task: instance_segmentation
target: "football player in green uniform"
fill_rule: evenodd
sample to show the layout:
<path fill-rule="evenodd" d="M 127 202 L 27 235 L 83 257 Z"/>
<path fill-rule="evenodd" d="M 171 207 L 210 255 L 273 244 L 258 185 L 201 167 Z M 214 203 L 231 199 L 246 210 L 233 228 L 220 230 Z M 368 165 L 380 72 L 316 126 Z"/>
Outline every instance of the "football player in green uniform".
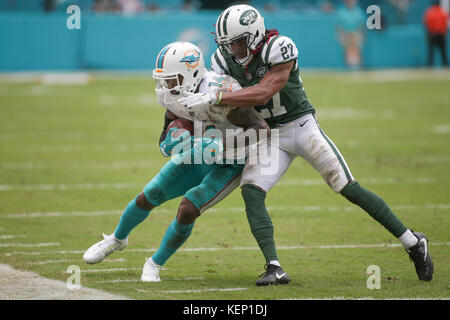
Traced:
<path fill-rule="evenodd" d="M 240 185 L 246 207 L 246 211 L 252 232 L 264 254 L 266 261 L 266 272 L 256 285 L 288 283 L 282 279 L 286 276 L 279 263 L 273 238 L 273 227 L 265 205 L 266 194 L 281 178 L 295 157 L 301 156 L 315 168 L 334 192 L 339 193 L 351 202 L 359 206 L 384 227 L 401 242 L 414 264 L 419 280 L 429 281 L 433 277 L 433 264 L 428 249 L 428 239 L 424 234 L 410 230 L 395 216 L 384 200 L 359 184 L 352 174 L 339 150 L 319 125 L 314 108 L 307 98 L 299 73 L 298 52 L 296 45 L 289 37 L 281 35 L 275 30 L 265 30 L 264 19 L 256 9 L 247 5 L 235 5 L 224 10 L 218 18 L 216 24 L 216 40 L 218 48 L 211 58 L 212 69 L 218 73 L 230 75 L 237 80 L 244 89 L 234 92 L 212 93 L 196 93 L 178 101 L 189 108 L 194 109 L 216 104 L 225 106 L 254 107 L 272 128 L 278 129 L 279 136 L 278 143 L 269 145 L 267 153 L 278 164 L 270 169 L 264 167 L 265 161 L 245 166 Z M 266 169 L 264 175 L 262 169 Z"/>

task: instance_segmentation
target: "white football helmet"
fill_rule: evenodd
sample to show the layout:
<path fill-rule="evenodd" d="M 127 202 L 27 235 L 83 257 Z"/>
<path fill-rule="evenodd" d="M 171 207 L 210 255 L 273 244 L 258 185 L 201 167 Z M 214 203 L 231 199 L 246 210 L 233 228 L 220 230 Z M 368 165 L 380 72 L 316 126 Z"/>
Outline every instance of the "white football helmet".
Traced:
<path fill-rule="evenodd" d="M 249 61 L 252 55 L 252 51 L 256 49 L 258 45 L 263 39 L 265 35 L 265 30 L 264 19 L 254 7 L 247 5 L 233 5 L 223 11 L 218 18 L 216 22 L 216 31 L 217 41 L 219 45 L 225 48 L 228 53 L 234 56 L 238 63 L 243 64 Z M 244 58 L 237 58 L 231 49 L 230 44 L 246 38 L 247 48 L 247 56 Z"/>
<path fill-rule="evenodd" d="M 205 67 L 203 54 L 197 46 L 188 42 L 174 42 L 165 46 L 159 53 L 156 60 L 156 67 L 153 71 L 153 76 L 157 81 L 156 92 L 158 96 L 163 97 L 167 102 L 174 101 L 180 98 L 180 95 L 185 96 L 187 92 L 194 92 L 201 81 L 205 74 Z"/>

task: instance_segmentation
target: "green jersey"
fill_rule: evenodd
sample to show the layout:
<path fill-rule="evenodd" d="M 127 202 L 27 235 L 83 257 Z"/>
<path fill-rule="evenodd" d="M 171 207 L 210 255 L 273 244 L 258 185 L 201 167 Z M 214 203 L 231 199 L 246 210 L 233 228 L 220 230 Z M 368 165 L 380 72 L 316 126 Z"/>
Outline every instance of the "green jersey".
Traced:
<path fill-rule="evenodd" d="M 221 48 L 218 48 L 211 58 L 211 66 L 214 71 L 221 74 L 228 74 L 237 80 L 243 88 L 258 84 L 259 82 L 269 70 L 272 66 L 292 61 L 296 61 L 290 73 L 288 81 L 284 87 L 272 97 L 266 105 L 262 106 L 255 106 L 255 108 L 262 116 L 272 128 L 292 121 L 306 114 L 315 112 L 314 108 L 308 100 L 299 74 L 298 61 L 298 51 L 294 43 L 289 37 L 278 35 L 273 37 L 267 42 L 265 42 L 262 48 L 253 58 L 249 65 L 245 68 L 238 64 L 231 55 Z"/>

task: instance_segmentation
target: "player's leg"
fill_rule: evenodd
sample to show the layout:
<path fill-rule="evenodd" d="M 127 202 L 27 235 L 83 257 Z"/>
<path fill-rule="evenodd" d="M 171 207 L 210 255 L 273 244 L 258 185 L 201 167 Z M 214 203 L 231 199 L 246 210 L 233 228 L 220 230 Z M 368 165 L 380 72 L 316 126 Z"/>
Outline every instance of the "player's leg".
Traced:
<path fill-rule="evenodd" d="M 207 174 L 199 185 L 194 187 L 187 192 L 182 200 L 178 209 L 177 215 L 167 230 L 158 249 L 152 257 L 145 263 L 141 279 L 150 282 L 160 281 L 159 274 L 159 270 L 176 251 L 184 244 L 191 234 L 196 219 L 202 213 L 220 201 L 233 191 L 239 184 L 239 178 L 242 171 L 242 165 L 224 165 L 226 166 L 215 167 L 212 171 Z"/>
<path fill-rule="evenodd" d="M 245 167 L 242 175 L 241 184 L 241 192 L 245 203 L 247 218 L 253 235 L 266 260 L 266 267 L 267 272 L 255 283 L 259 286 L 273 284 L 288 284 L 290 280 L 288 276 L 281 267 L 277 254 L 274 238 L 274 228 L 265 204 L 266 194 L 281 178 L 291 163 L 294 157 L 279 148 L 278 144 L 273 144 L 268 146 L 267 157 L 265 157 L 261 151 L 259 154 L 258 163 L 254 164 L 248 163 Z"/>
<path fill-rule="evenodd" d="M 142 194 L 137 198 L 131 201 L 123 214 L 114 234 L 119 239 L 125 239 L 134 228 L 147 218 L 151 209 L 162 204 L 167 201 L 178 197 L 182 195 L 188 190 L 200 182 L 202 176 L 201 174 L 203 169 L 196 165 L 179 163 L 172 158 L 160 171 L 145 187 Z M 135 202 L 139 199 L 139 203 Z"/>
<path fill-rule="evenodd" d="M 88 263 L 97 263 L 101 261 L 116 250 L 121 250 L 127 246 L 128 242 L 128 235 L 132 230 L 146 219 L 153 208 L 171 199 L 181 196 L 188 190 L 200 182 L 202 176 L 198 166 L 180 163 L 172 159 L 163 167 L 160 171 L 146 186 L 143 192 L 130 201 L 126 207 L 113 234 L 109 235 L 105 235 L 103 240 L 91 246 L 84 254 L 83 259 Z"/>
<path fill-rule="evenodd" d="M 395 237 L 399 239 L 405 249 L 410 250 L 416 246 L 422 236 L 419 234 L 414 234 L 411 230 L 407 229 L 382 198 L 360 185 L 353 177 L 347 164 L 337 148 L 320 127 L 316 119 L 310 117 L 310 123 L 306 124 L 302 127 L 296 127 L 297 150 L 299 155 L 303 156 L 322 176 L 329 186 L 337 193 L 339 193 L 351 202 L 359 206 L 384 227 Z M 415 261 L 416 269 L 423 269 L 423 271 L 418 271 L 419 278 L 431 280 L 431 276 L 433 272 L 433 267 L 428 252 L 425 252 L 429 261 L 428 265 L 418 264 Z M 423 248 L 418 248 L 412 251 L 428 251 Z"/>
<path fill-rule="evenodd" d="M 159 282 L 160 280 L 159 272 L 161 268 L 172 255 L 184 244 L 191 234 L 194 224 L 195 219 L 199 216 L 199 211 L 188 199 L 183 198 L 178 209 L 177 215 L 167 229 L 159 247 L 153 256 L 146 260 L 142 270 L 141 280 L 145 282 Z"/>

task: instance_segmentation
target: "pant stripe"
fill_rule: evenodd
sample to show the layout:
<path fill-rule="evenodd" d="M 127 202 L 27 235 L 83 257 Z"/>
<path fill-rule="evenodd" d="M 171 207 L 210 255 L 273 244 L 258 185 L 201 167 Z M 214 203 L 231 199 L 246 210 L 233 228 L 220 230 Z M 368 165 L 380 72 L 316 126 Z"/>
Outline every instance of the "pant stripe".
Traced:
<path fill-rule="evenodd" d="M 345 162 L 335 146 L 329 139 L 319 126 L 319 128 L 320 132 L 324 138 L 335 154 L 344 171 L 348 182 L 351 182 L 352 180 L 350 172 Z"/>
<path fill-rule="evenodd" d="M 227 195 L 226 193 L 223 197 L 219 197 L 229 186 L 233 183 L 236 179 L 237 178 L 241 176 L 241 173 L 239 173 L 231 179 L 230 180 L 215 196 L 203 204 L 199 209 L 199 210 L 201 213 L 205 211 L 205 210 L 209 208 L 216 203 L 216 202 L 212 202 L 217 199 L 219 196 L 218 202 L 219 201 L 222 200 Z"/>

